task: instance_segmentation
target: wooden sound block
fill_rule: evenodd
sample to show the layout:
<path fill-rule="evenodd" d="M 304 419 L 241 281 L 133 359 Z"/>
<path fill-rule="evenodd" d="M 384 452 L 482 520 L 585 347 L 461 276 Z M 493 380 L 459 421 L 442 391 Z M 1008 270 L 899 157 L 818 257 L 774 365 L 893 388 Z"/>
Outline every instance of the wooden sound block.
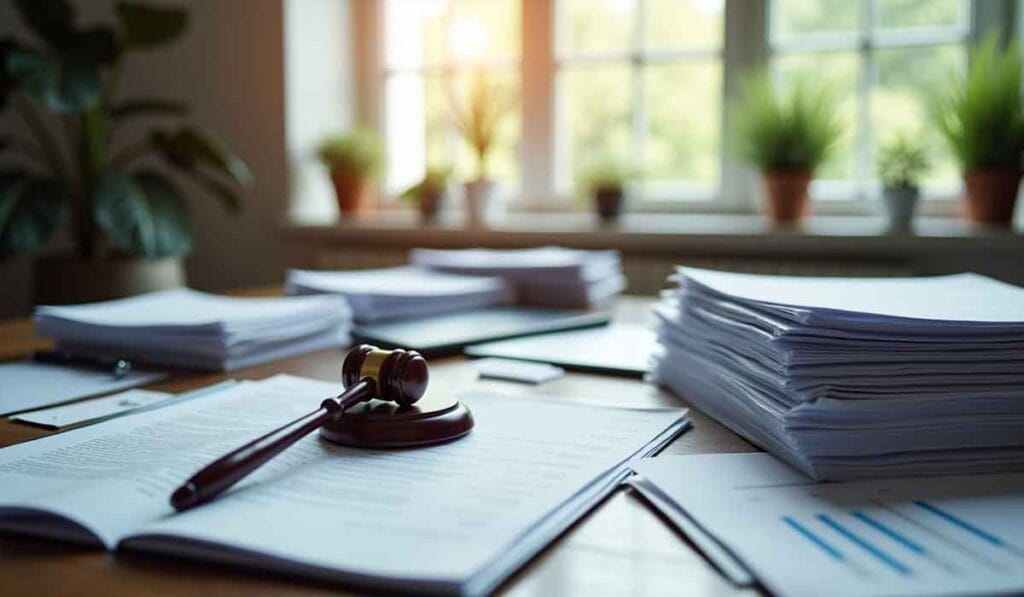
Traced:
<path fill-rule="evenodd" d="M 474 424 L 470 410 L 458 400 L 429 394 L 413 405 L 404 407 L 390 401 L 372 400 L 355 405 L 347 410 L 338 420 L 324 424 L 320 429 L 321 436 L 332 443 L 361 448 L 403 448 L 440 443 L 456 439 L 469 433 Z"/>

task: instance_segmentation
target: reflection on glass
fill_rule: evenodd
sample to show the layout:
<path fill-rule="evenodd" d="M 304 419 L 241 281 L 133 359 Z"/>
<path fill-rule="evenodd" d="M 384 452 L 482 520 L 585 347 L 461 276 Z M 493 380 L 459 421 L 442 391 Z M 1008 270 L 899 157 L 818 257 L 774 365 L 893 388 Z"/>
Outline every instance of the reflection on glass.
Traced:
<path fill-rule="evenodd" d="M 804 53 L 783 55 L 773 61 L 773 70 L 779 84 L 784 86 L 790 84 L 798 73 L 804 73 L 814 79 L 821 80 L 823 84 L 833 85 L 840 100 L 839 113 L 845 124 L 845 133 L 835 145 L 832 157 L 815 173 L 818 178 L 829 179 L 850 179 L 854 176 L 856 160 L 856 150 L 857 80 L 859 61 L 858 54 L 850 52 L 838 52 L 836 53 Z"/>
<path fill-rule="evenodd" d="M 637 0 L 562 0 L 559 4 L 560 13 L 559 26 L 559 46 L 563 54 L 622 52 L 630 50 L 633 46 Z"/>
<path fill-rule="evenodd" d="M 721 144 L 720 140 L 722 72 L 717 61 L 694 61 L 683 63 L 645 67 L 646 83 L 646 105 L 648 126 L 645 140 L 643 178 L 652 182 L 681 181 L 715 184 L 719 180 Z"/>
<path fill-rule="evenodd" d="M 630 68 L 626 65 L 581 67 L 564 70 L 560 75 L 560 96 L 562 108 L 559 112 L 558 124 L 563 133 L 559 137 L 564 141 L 560 151 L 563 159 L 559 172 L 564 186 L 587 170 L 608 162 L 631 164 L 631 112 L 630 108 L 631 82 Z"/>
<path fill-rule="evenodd" d="M 771 16 L 772 36 L 777 39 L 781 39 L 826 33 L 854 33 L 858 29 L 862 5 L 861 0 L 772 0 L 771 5 Z"/>
<path fill-rule="evenodd" d="M 966 0 L 877 0 L 876 6 L 877 16 L 877 27 L 883 29 L 896 29 L 916 27 L 966 27 L 968 20 L 968 8 Z"/>
<path fill-rule="evenodd" d="M 877 85 L 873 88 L 871 98 L 873 141 L 875 150 L 895 133 L 906 131 L 916 135 L 927 135 L 932 168 L 925 178 L 927 183 L 955 185 L 958 178 L 958 170 L 948 148 L 935 132 L 928 119 L 927 106 L 929 94 L 937 91 L 957 73 L 961 73 L 965 69 L 966 53 L 962 46 L 940 46 L 927 48 L 880 50 L 876 54 L 877 73 Z"/>
<path fill-rule="evenodd" d="M 723 45 L 724 13 L 724 0 L 645 0 L 644 30 L 646 34 L 645 47 L 651 50 L 664 50 L 697 48 L 717 49 Z"/>

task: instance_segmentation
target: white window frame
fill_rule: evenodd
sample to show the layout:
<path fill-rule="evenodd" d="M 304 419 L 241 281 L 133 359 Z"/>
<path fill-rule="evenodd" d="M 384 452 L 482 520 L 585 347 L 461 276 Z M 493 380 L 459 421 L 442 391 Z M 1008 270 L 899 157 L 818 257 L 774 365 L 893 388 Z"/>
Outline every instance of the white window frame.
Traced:
<path fill-rule="evenodd" d="M 509 207 L 529 211 L 576 211 L 569 194 L 557 192 L 556 168 L 559 150 L 556 137 L 557 77 L 560 62 L 557 37 L 557 0 L 520 0 L 522 33 L 520 63 L 521 104 L 520 177 L 519 197 Z M 740 73 L 770 59 L 772 51 L 768 43 L 772 0 L 725 0 L 724 38 L 721 53 L 723 73 L 721 179 L 718 196 L 710 200 L 638 200 L 631 203 L 630 211 L 655 212 L 758 213 L 760 193 L 757 172 L 733 160 L 724 149 L 731 127 L 726 107 L 736 95 Z M 383 91 L 387 73 L 383 58 L 383 0 L 359 0 L 353 3 L 353 34 L 358 58 L 355 65 L 359 122 L 383 129 Z M 866 52 L 870 58 L 873 48 L 906 47 L 979 40 L 988 30 L 998 30 L 1006 40 L 1016 29 L 1017 0 L 963 0 L 969 4 L 970 26 L 962 37 L 921 37 L 906 43 L 884 35 L 868 35 L 866 25 L 847 41 L 830 36 L 829 49 Z M 863 196 L 814 202 L 815 213 L 867 215 L 878 210 L 874 202 Z M 718 51 L 682 51 L 655 55 L 633 51 L 628 58 L 634 66 L 662 60 L 689 59 L 716 55 Z M 922 202 L 925 215 L 952 215 L 958 212 L 954 195 Z M 868 58 L 858 82 L 858 95 L 866 102 L 871 62 Z M 579 61 L 622 60 L 622 53 L 611 57 L 596 55 L 572 59 L 573 64 Z M 634 136 L 643 124 L 642 116 L 633 115 Z M 864 135 L 856 151 L 870 151 Z M 870 14 L 876 0 L 863 2 Z M 805 44 L 806 49 L 821 48 L 826 42 L 821 45 Z M 795 43 L 784 46 L 786 52 L 795 48 Z"/>

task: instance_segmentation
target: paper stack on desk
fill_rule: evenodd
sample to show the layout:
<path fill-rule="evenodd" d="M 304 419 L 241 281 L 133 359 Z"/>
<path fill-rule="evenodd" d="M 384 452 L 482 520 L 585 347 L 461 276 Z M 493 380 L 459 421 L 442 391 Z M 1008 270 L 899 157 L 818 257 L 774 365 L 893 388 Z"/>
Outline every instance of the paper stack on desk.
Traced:
<path fill-rule="evenodd" d="M 613 298 L 626 287 L 619 254 L 614 251 L 588 251 L 554 247 L 544 247 L 532 249 L 502 250 L 480 249 L 453 250 L 415 249 L 411 252 L 411 261 L 413 265 L 454 273 L 471 275 L 498 276 L 510 281 L 515 287 L 520 304 L 564 308 L 600 308 L 608 305 Z"/>
<path fill-rule="evenodd" d="M 680 267 L 674 279 L 681 287 L 667 293 L 657 308 L 661 353 L 654 364 L 654 378 L 742 435 L 816 479 L 852 479 L 882 476 L 998 472 L 1024 469 L 1024 289 L 972 274 L 928 278 L 882 279 L 798 278 L 733 274 Z"/>
<path fill-rule="evenodd" d="M 324 271 L 290 270 L 287 275 L 286 292 L 293 295 L 328 293 L 340 294 L 346 297 L 352 309 L 354 321 L 364 323 L 435 315 L 514 302 L 515 297 L 511 285 L 500 277 L 467 276 L 413 267 L 398 267 L 383 269 L 348 271 Z"/>
<path fill-rule="evenodd" d="M 316 350 L 348 345 L 351 311 L 343 297 L 330 295 L 276 298 L 231 297 L 208 294 L 187 289 L 174 289 L 104 302 L 69 306 L 40 306 L 35 313 L 35 328 L 38 335 L 54 338 L 60 351 L 87 357 L 121 358 L 163 366 L 211 370 L 233 370 Z"/>

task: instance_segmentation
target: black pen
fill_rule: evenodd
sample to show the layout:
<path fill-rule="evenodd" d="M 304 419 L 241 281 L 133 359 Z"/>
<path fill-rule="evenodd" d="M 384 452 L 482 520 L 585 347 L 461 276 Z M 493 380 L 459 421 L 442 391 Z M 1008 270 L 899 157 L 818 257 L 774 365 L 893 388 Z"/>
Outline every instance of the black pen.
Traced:
<path fill-rule="evenodd" d="M 108 359 L 82 356 L 60 351 L 37 351 L 32 355 L 32 359 L 38 362 L 53 364 L 95 368 L 109 372 L 116 379 L 124 378 L 130 371 L 132 367 L 131 362 L 122 358 Z"/>

